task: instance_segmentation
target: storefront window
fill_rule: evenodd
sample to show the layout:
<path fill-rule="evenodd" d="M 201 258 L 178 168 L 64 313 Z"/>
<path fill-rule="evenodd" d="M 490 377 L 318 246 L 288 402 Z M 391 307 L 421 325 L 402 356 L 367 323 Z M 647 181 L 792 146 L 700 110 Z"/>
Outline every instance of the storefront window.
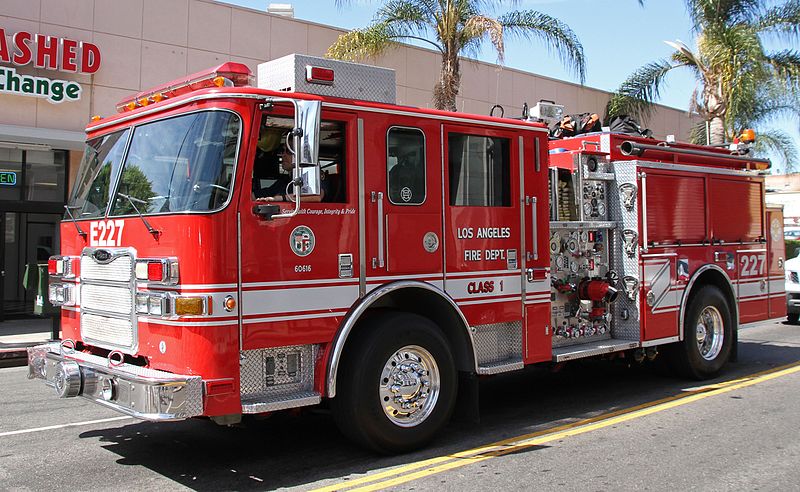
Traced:
<path fill-rule="evenodd" d="M 32 201 L 58 202 L 63 203 L 65 195 L 65 174 L 67 155 L 66 151 L 57 150 L 55 151 L 26 151 L 25 157 L 25 169 L 24 196 L 25 200 Z"/>
<path fill-rule="evenodd" d="M 20 192 L 23 157 L 23 151 L 16 149 L 12 149 L 0 148 L 0 200 L 20 200 Z"/>

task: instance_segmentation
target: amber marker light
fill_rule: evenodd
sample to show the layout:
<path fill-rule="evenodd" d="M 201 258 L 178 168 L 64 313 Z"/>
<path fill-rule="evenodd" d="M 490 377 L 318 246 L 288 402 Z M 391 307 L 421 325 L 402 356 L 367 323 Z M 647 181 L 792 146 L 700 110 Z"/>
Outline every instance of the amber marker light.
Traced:
<path fill-rule="evenodd" d="M 206 314 L 205 304 L 206 298 L 202 297 L 190 297 L 179 297 L 175 298 L 175 314 L 179 316 L 192 315 L 201 315 Z"/>
<path fill-rule="evenodd" d="M 226 81 L 225 77 L 219 76 L 212 78 L 212 83 L 217 87 L 223 87 L 226 85 Z"/>
<path fill-rule="evenodd" d="M 161 102 L 164 98 L 163 94 L 159 93 L 157 93 L 150 97 L 154 104 L 155 103 Z"/>
<path fill-rule="evenodd" d="M 233 311 L 236 307 L 236 301 L 233 297 L 229 295 L 224 299 L 223 304 L 225 310 L 229 312 Z"/>
<path fill-rule="evenodd" d="M 100 115 L 95 115 L 91 117 L 91 121 L 94 122 L 98 121 L 102 119 Z"/>
<path fill-rule="evenodd" d="M 131 101 L 125 105 L 125 108 L 130 111 L 136 108 L 136 103 L 135 101 Z"/>
<path fill-rule="evenodd" d="M 755 141 L 756 137 L 755 132 L 753 129 L 746 129 L 744 130 L 743 130 L 740 136 L 740 140 L 743 142 L 747 143 L 751 143 Z"/>

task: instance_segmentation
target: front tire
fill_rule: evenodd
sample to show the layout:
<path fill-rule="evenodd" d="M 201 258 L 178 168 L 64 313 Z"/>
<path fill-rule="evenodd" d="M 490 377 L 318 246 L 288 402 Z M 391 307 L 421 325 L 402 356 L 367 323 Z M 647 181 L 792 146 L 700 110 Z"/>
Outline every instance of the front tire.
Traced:
<path fill-rule="evenodd" d="M 431 440 L 447 422 L 453 410 L 457 391 L 457 377 L 454 362 L 446 340 L 436 325 L 426 318 L 415 314 L 395 312 L 380 312 L 369 316 L 353 343 L 346 351 L 337 382 L 337 395 L 331 402 L 335 421 L 342 432 L 359 444 L 382 453 L 400 453 L 419 448 Z"/>
<path fill-rule="evenodd" d="M 687 309 L 684 324 L 684 340 L 672 346 L 669 357 L 673 367 L 681 375 L 699 380 L 708 379 L 717 375 L 730 357 L 733 343 L 733 318 L 727 301 L 719 289 L 708 284 L 693 294 Z"/>
<path fill-rule="evenodd" d="M 787 315 L 787 319 L 788 323 L 794 325 L 798 324 L 799 321 L 800 323 L 800 313 L 788 313 Z"/>

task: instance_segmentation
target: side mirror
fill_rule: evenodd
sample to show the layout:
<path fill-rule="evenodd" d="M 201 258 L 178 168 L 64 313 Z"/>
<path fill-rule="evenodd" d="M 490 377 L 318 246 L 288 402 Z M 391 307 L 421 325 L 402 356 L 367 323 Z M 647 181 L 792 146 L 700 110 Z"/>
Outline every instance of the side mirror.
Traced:
<path fill-rule="evenodd" d="M 301 166 L 314 166 L 318 165 L 321 101 L 311 101 L 299 100 L 295 102 L 296 108 L 296 127 L 302 130 L 301 134 L 295 138 L 295 155 L 298 161 Z"/>
<path fill-rule="evenodd" d="M 298 168 L 302 182 L 300 186 L 300 192 L 301 196 L 316 196 L 321 194 L 321 174 L 319 166 L 307 166 Z"/>

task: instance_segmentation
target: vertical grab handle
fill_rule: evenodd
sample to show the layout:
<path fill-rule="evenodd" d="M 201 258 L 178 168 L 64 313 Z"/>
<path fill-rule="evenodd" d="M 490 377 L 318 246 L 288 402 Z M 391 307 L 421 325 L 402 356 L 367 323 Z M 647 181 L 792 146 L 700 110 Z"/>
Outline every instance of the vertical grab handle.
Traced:
<path fill-rule="evenodd" d="M 377 202 L 377 217 L 378 227 L 377 231 L 378 237 L 378 254 L 377 258 L 372 257 L 372 264 L 373 268 L 383 268 L 385 264 L 385 258 L 384 253 L 385 249 L 384 238 L 384 221 L 383 200 L 384 196 L 383 192 L 371 192 L 370 196 L 373 203 Z"/>
<path fill-rule="evenodd" d="M 531 230 L 532 240 L 532 252 L 526 254 L 527 260 L 538 260 L 539 256 L 538 245 L 538 221 L 537 214 L 538 210 L 537 201 L 537 197 L 525 196 L 525 205 L 531 205 L 531 215 L 532 223 Z"/>
<path fill-rule="evenodd" d="M 642 218 L 642 237 L 643 241 L 642 252 L 646 253 L 648 249 L 648 229 L 647 206 L 647 196 L 646 173 L 640 173 L 641 179 L 641 184 Z"/>
<path fill-rule="evenodd" d="M 531 201 L 532 215 L 532 237 L 533 257 L 534 261 L 539 259 L 538 242 L 538 219 L 537 215 L 538 210 L 537 201 L 537 197 L 532 197 Z"/>

